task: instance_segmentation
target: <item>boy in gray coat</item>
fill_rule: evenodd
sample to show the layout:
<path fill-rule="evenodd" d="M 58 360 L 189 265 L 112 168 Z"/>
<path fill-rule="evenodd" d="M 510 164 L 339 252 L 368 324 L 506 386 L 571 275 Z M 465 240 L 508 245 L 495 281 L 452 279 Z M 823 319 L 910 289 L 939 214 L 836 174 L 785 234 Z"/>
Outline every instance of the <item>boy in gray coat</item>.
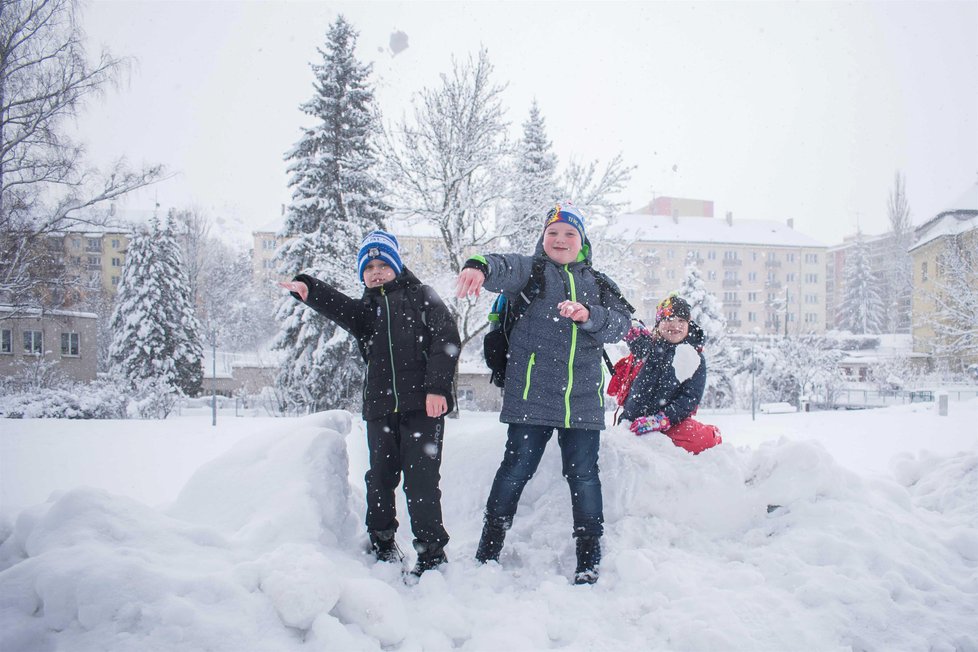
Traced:
<path fill-rule="evenodd" d="M 620 341 L 630 324 L 630 312 L 617 290 L 607 279 L 602 283 L 590 265 L 590 247 L 581 213 L 571 205 L 559 204 L 549 212 L 535 255 L 491 254 L 470 257 L 458 279 L 457 296 L 478 295 L 481 288 L 503 293 L 512 301 L 529 282 L 536 259 L 544 261 L 542 289 L 513 328 L 510 340 L 501 422 L 509 424 L 506 449 L 487 502 L 484 528 L 476 555 L 480 563 L 498 559 L 507 529 L 511 526 L 522 491 L 534 473 L 555 428 L 558 433 L 564 475 L 570 487 L 577 555 L 576 584 L 595 583 L 600 559 L 600 537 L 603 532 L 603 509 L 598 465 L 599 431 L 605 428 L 603 400 L 604 370 L 602 359 L 603 344 Z"/>

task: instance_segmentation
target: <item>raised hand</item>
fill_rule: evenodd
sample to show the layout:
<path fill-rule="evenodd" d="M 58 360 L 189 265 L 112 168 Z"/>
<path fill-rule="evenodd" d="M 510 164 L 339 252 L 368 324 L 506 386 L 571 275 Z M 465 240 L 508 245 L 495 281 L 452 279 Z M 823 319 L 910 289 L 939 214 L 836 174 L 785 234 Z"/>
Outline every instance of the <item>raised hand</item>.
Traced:
<path fill-rule="evenodd" d="M 300 299 L 304 302 L 307 300 L 308 294 L 308 287 L 304 282 L 298 281 L 291 281 L 287 282 L 279 282 L 278 285 L 286 289 L 299 295 Z"/>
<path fill-rule="evenodd" d="M 463 298 L 471 296 L 479 296 L 482 287 L 485 281 L 485 275 L 482 271 L 472 268 L 464 268 L 459 275 L 456 288 L 456 294 L 457 298 Z"/>

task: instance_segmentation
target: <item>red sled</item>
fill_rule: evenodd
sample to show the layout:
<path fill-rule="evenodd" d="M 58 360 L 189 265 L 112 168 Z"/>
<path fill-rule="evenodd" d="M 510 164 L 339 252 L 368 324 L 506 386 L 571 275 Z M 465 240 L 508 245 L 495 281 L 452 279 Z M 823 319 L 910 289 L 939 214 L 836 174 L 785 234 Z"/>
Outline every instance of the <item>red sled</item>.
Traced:
<path fill-rule="evenodd" d="M 694 454 L 698 453 L 722 443 L 720 431 L 716 426 L 701 423 L 690 417 L 662 433 L 671 438 L 674 444 Z"/>

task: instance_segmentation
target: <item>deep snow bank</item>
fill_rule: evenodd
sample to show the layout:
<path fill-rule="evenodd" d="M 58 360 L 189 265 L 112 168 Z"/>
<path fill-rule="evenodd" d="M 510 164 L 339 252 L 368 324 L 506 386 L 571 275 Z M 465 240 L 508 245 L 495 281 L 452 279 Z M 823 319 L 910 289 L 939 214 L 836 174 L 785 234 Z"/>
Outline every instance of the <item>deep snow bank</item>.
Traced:
<path fill-rule="evenodd" d="M 604 434 L 601 463 L 606 511 L 605 557 L 598 585 L 574 588 L 568 581 L 574 562 L 569 498 L 554 441 L 526 492 L 499 564 L 479 566 L 471 560 L 481 524 L 480 511 L 502 450 L 503 429 L 492 417 L 465 417 L 446 436 L 443 488 L 451 563 L 441 572 L 427 573 L 416 586 L 406 586 L 393 566 L 372 564 L 362 550 L 360 477 L 347 466 L 363 459 L 363 440 L 346 413 L 330 412 L 299 419 L 281 419 L 199 470 L 165 512 L 98 490 L 73 490 L 21 513 L 0 551 L 0 650 L 250 650 L 591 649 L 977 649 L 978 635 L 973 617 L 978 609 L 978 454 L 973 450 L 953 456 L 903 455 L 894 462 L 895 480 L 863 477 L 839 466 L 819 444 L 787 438 L 751 449 L 725 445 L 693 457 L 661 437 L 637 438 L 619 427 Z M 399 539 L 405 549 L 410 536 L 404 517 Z"/>

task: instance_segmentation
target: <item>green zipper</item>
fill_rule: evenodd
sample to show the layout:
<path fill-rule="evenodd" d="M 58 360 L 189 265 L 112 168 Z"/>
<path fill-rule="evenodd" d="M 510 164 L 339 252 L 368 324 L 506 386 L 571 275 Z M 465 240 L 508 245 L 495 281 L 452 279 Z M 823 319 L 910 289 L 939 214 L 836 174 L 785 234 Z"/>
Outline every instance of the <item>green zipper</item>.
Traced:
<path fill-rule="evenodd" d="M 391 365 L 391 369 L 392 387 L 395 401 L 394 412 L 398 412 L 399 402 L 396 387 L 396 377 L 394 356 L 391 332 L 390 309 L 389 300 L 382 286 L 381 288 L 381 294 L 384 298 L 387 311 L 387 337 L 389 346 Z"/>
<path fill-rule="evenodd" d="M 523 400 L 527 400 L 530 386 L 530 382 L 532 369 L 535 363 L 535 352 L 532 352 L 528 363 L 525 375 L 525 385 L 523 395 Z"/>
<path fill-rule="evenodd" d="M 575 357 L 578 327 L 576 322 L 572 322 L 572 332 L 570 349 L 570 353 L 568 361 L 568 380 L 564 398 L 565 408 L 565 427 L 570 429 L 571 425 L 570 414 L 571 416 L 570 398 L 573 386 L 573 365 Z M 565 273 L 568 275 L 571 295 L 570 300 L 576 302 L 576 288 L 573 276 L 570 272 L 568 266 L 564 265 Z"/>

